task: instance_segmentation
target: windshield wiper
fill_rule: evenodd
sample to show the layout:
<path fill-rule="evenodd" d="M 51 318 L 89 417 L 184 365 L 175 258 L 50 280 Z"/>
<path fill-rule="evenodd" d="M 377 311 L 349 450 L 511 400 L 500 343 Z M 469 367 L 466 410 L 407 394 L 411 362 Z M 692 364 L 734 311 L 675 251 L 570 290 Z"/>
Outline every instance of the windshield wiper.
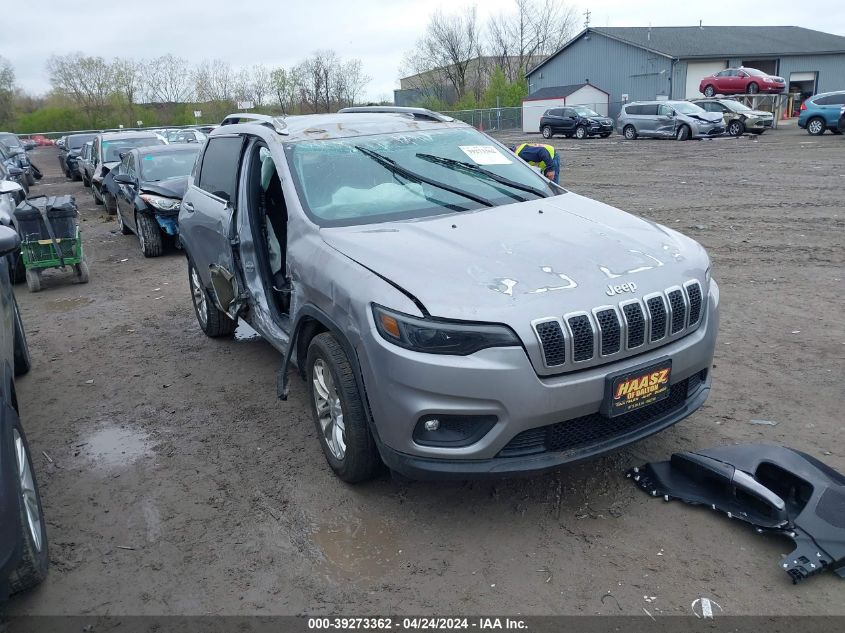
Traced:
<path fill-rule="evenodd" d="M 448 167 L 463 170 L 475 175 L 489 179 L 512 188 L 530 193 L 542 198 L 548 197 L 547 193 L 535 187 L 517 182 L 474 164 L 469 163 L 449 158 L 422 153 L 417 153 L 416 157 L 421 159 Z"/>
<path fill-rule="evenodd" d="M 485 198 L 452 186 L 434 180 L 412 171 L 400 165 L 390 158 L 364 147 L 355 145 L 355 149 L 359 151 L 381 165 L 390 170 L 395 174 L 398 174 L 411 181 L 419 183 L 425 183 L 466 198 L 488 207 L 495 206 L 493 202 Z"/>

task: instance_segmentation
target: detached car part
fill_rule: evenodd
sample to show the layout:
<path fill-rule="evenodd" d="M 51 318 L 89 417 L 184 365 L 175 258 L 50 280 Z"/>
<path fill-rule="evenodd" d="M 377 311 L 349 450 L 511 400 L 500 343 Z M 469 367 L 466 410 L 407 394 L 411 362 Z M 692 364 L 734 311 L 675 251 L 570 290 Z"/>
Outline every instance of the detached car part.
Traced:
<path fill-rule="evenodd" d="M 738 445 L 673 454 L 669 461 L 650 463 L 630 471 L 627 476 L 639 487 L 651 495 L 681 500 L 694 505 L 705 505 L 756 526 L 758 533 L 774 533 L 794 540 L 795 550 L 780 562 L 795 584 L 830 567 L 840 578 L 845 578 L 845 477 L 811 456 L 796 450 L 778 446 L 758 445 Z"/>

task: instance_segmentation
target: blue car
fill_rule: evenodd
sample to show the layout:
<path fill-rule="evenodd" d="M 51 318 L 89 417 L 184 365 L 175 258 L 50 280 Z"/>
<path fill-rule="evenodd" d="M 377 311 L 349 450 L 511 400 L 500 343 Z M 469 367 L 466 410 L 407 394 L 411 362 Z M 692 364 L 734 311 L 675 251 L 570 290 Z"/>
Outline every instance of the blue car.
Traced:
<path fill-rule="evenodd" d="M 842 108 L 845 103 L 845 91 L 816 94 L 802 103 L 800 115 L 798 121 L 798 127 L 807 129 L 808 133 L 812 135 L 821 135 L 828 129 L 835 133 L 840 133 L 838 129 L 838 122 Z"/>

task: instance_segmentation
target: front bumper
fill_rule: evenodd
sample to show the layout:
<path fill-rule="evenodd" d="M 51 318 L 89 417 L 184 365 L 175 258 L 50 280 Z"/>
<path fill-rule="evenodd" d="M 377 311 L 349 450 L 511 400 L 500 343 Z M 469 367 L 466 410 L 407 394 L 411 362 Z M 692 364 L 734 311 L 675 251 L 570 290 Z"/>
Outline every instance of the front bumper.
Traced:
<path fill-rule="evenodd" d="M 725 133 L 726 127 L 720 123 L 720 124 L 700 126 L 702 125 L 696 125 L 693 134 L 693 138 L 703 138 L 719 136 Z"/>
<path fill-rule="evenodd" d="M 559 451 L 551 449 L 524 456 L 513 450 L 512 440 L 524 432 L 558 425 L 567 421 L 589 424 L 589 420 L 608 421 L 599 413 L 605 398 L 606 376 L 669 356 L 672 360 L 671 386 L 684 390 L 683 384 L 711 367 L 716 340 L 719 294 L 717 284 L 711 282 L 705 319 L 696 331 L 671 343 L 630 358 L 568 374 L 538 377 L 523 348 L 490 348 L 465 357 L 431 355 L 408 351 L 385 342 L 372 327 L 358 352 L 380 453 L 389 467 L 415 478 L 473 476 L 543 470 L 609 452 L 675 424 L 701 406 L 710 391 L 710 376 L 687 393 L 674 406 L 620 432 L 589 439 Z M 496 424 L 474 444 L 461 447 L 423 446 L 413 440 L 413 430 L 419 419 L 426 416 L 461 415 L 496 416 Z"/>

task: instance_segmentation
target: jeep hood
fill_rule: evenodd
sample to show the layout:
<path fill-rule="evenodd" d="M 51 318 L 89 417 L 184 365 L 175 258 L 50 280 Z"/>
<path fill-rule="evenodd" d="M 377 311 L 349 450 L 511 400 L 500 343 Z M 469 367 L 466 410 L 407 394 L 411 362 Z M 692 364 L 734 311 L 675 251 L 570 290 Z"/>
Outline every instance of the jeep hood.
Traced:
<path fill-rule="evenodd" d="M 708 259 L 701 245 L 679 233 L 571 192 L 555 197 L 479 210 L 414 220 L 361 226 L 321 229 L 321 237 L 330 246 L 394 284 L 420 301 L 430 315 L 457 319 L 514 322 L 591 308 L 634 296 L 607 296 L 608 284 L 636 283 L 636 297 L 696 278 L 703 282 Z"/>

